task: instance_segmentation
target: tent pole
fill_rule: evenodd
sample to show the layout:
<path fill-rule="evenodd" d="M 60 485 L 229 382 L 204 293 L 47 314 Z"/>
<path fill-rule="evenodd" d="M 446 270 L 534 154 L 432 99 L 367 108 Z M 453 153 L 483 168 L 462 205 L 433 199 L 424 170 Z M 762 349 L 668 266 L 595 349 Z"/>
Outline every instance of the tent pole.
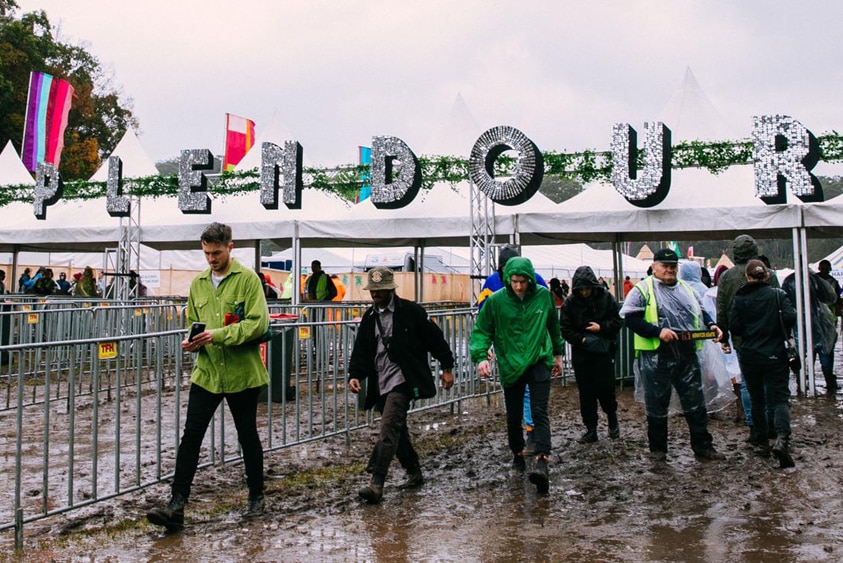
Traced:
<path fill-rule="evenodd" d="M 794 227 L 792 230 L 792 245 L 794 261 L 794 279 L 796 291 L 794 292 L 795 301 L 794 305 L 797 313 L 796 338 L 799 353 L 800 357 L 805 358 L 806 354 L 807 344 L 805 338 L 805 311 L 803 298 L 802 283 L 803 276 L 802 267 L 802 260 L 799 252 L 800 246 L 800 236 L 798 228 Z M 799 391 L 809 395 L 806 377 L 809 362 L 803 361 L 804 368 L 798 375 L 798 387 Z"/>
<path fill-rule="evenodd" d="M 806 329 L 812 326 L 812 319 L 813 313 L 811 305 L 809 265 L 808 263 L 807 244 L 807 231 L 803 228 L 797 228 L 797 233 L 799 238 L 801 266 L 799 272 L 802 278 L 801 283 L 797 276 L 797 287 L 802 287 L 803 311 L 805 319 L 805 354 L 811 360 L 805 363 L 808 367 L 804 376 L 808 378 L 807 385 L 807 389 L 812 397 L 816 397 L 816 383 L 814 359 L 813 351 L 815 346 L 813 339 L 813 331 Z"/>
<path fill-rule="evenodd" d="M 11 293 L 15 293 L 19 291 L 18 282 L 19 277 L 17 273 L 18 269 L 19 249 L 15 246 L 12 252 L 12 261 L 11 276 L 9 282 L 12 289 Z"/>
<path fill-rule="evenodd" d="M 299 237 L 299 225 L 298 221 L 293 221 L 293 228 L 292 250 L 293 260 L 293 267 L 291 273 L 294 276 L 293 281 L 293 289 L 291 297 L 291 305 L 296 306 L 300 305 L 301 285 L 301 249 Z"/>

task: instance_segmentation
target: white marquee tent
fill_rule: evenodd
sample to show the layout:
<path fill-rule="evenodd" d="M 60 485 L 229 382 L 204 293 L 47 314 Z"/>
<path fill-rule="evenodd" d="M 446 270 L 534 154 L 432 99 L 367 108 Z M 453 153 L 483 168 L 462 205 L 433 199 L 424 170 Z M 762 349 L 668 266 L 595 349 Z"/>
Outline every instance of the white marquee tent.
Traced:
<path fill-rule="evenodd" d="M 0 152 L 0 185 L 7 186 L 21 185 L 22 186 L 34 186 L 35 183 L 31 175 L 22 162 L 11 141 L 8 141 L 2 152 Z"/>

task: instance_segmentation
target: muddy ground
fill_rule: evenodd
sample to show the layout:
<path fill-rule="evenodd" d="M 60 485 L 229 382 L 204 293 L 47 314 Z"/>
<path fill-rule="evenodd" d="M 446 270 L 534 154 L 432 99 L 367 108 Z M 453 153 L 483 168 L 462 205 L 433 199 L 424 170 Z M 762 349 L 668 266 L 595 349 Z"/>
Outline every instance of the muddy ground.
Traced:
<path fill-rule="evenodd" d="M 792 412 L 796 468 L 781 470 L 774 459 L 756 457 L 744 442 L 748 429 L 734 422 L 733 408 L 713 415 L 709 423 L 717 448 L 728 456 L 724 462 L 697 462 L 691 453 L 684 418 L 672 417 L 668 462 L 651 462 L 647 456 L 645 414 L 628 388 L 619 392 L 622 438 L 611 441 L 606 436 L 605 418 L 601 418 L 600 441 L 590 446 L 576 443 L 581 434 L 576 387 L 554 382 L 551 400 L 553 446 L 550 494 L 540 497 L 524 476 L 510 474 L 501 397 L 464 403 L 462 412 L 451 414 L 447 407 L 410 415 L 411 429 L 423 459 L 426 484 L 418 491 L 396 490 L 404 475 L 399 468 L 389 476 L 382 505 L 361 504 L 355 491 L 367 481 L 362 470 L 378 425 L 354 435 L 349 446 L 342 440 L 304 446 L 267 456 L 267 513 L 245 523 L 235 514 L 245 501 L 245 481 L 240 464 L 199 471 L 187 511 L 185 531 L 169 535 L 145 522 L 145 512 L 168 497 L 168 487 L 161 486 L 26 526 L 25 551 L 13 556 L 11 532 L 0 534 L 0 560 L 51 561 L 489 561 L 843 561 L 843 430 L 843 397 L 794 398 Z"/>

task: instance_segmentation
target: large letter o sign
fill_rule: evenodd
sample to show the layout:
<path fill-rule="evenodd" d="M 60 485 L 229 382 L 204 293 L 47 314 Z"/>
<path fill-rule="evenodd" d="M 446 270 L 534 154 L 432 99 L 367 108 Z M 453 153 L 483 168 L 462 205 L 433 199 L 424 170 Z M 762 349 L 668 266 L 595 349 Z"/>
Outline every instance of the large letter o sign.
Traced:
<path fill-rule="evenodd" d="M 512 206 L 520 204 L 530 199 L 538 190 L 542 182 L 544 172 L 542 155 L 538 148 L 529 138 L 516 128 L 508 126 L 496 126 L 483 133 L 478 139 L 472 149 L 469 161 L 469 172 L 471 180 L 477 185 L 479 189 L 496 203 Z M 502 183 L 494 179 L 494 166 L 496 159 L 509 149 L 517 152 L 514 175 Z"/>

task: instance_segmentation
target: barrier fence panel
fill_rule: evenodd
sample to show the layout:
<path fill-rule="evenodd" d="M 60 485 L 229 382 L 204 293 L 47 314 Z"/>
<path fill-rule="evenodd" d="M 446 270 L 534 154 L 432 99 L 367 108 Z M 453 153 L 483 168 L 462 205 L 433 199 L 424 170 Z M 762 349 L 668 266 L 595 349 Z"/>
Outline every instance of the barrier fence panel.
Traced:
<path fill-rule="evenodd" d="M 0 409 L 0 457 L 15 460 L 14 479 L 0 479 L 0 498 L 12 501 L 0 504 L 0 530 L 14 530 L 21 543 L 24 523 L 78 508 L 165 481 L 173 475 L 194 356 L 183 352 L 180 345 L 185 335 L 183 303 L 99 303 L 64 300 L 60 302 L 18 302 L 0 313 L 9 323 L 9 344 L 1 346 L 3 399 Z M 258 407 L 259 430 L 266 453 L 334 436 L 344 436 L 347 441 L 352 430 L 372 424 L 373 415 L 362 410 L 362 399 L 347 390 L 348 364 L 365 304 L 306 304 L 300 307 L 271 303 L 273 338 L 261 348 L 270 377 Z M 458 409 L 462 400 L 501 392 L 497 379 L 480 380 L 469 356 L 469 340 L 476 312 L 466 307 L 428 305 L 429 317 L 440 326 L 455 356 L 455 385 L 449 390 L 440 389 L 436 397 L 415 402 L 413 410 L 447 406 Z M 242 459 L 233 422 L 223 401 L 202 444 L 200 467 Z M 431 358 L 430 368 L 437 378 L 442 368 Z"/>

